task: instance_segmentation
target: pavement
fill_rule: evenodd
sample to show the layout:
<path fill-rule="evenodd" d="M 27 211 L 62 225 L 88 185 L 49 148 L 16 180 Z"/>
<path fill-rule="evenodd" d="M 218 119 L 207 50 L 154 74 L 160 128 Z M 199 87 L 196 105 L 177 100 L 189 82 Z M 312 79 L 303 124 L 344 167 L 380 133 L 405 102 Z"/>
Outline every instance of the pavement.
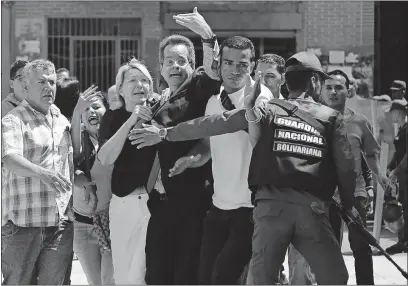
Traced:
<path fill-rule="evenodd" d="M 376 285 L 408 285 L 408 281 L 404 278 L 394 265 L 382 255 L 373 255 L 374 273 L 374 280 Z M 354 266 L 354 258 L 353 258 L 348 239 L 347 227 L 344 233 L 344 238 L 342 246 L 342 252 L 349 274 L 349 278 L 348 285 L 356 285 L 356 282 Z M 78 260 L 74 260 L 72 269 L 71 282 L 72 285 L 86 285 L 88 284 L 84 273 Z M 380 244 L 384 249 L 392 245 L 397 242 L 396 236 L 383 228 L 381 232 Z M 398 254 L 391 256 L 400 267 L 407 271 L 408 257 L 408 253 Z M 371 233 L 372 231 L 372 223 L 369 222 L 368 228 Z M 284 264 L 286 272 L 288 268 L 287 262 L 287 256 Z"/>

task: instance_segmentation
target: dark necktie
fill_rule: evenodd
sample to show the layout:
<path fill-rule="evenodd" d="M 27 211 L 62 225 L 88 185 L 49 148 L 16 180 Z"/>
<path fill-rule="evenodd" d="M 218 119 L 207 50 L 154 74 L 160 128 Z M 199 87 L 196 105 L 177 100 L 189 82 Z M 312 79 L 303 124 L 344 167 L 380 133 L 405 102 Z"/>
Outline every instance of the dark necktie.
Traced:
<path fill-rule="evenodd" d="M 235 107 L 228 95 L 226 91 L 224 90 L 223 89 L 220 96 L 221 102 L 223 106 L 226 110 L 231 110 L 235 109 Z"/>

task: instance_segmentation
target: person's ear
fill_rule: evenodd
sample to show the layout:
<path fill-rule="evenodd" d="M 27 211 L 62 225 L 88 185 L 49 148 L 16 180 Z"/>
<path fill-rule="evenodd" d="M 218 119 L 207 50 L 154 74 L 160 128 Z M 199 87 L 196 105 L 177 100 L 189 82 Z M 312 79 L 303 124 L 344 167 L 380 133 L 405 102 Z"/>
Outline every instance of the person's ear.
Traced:
<path fill-rule="evenodd" d="M 347 92 L 347 98 L 353 98 L 355 96 L 356 92 L 354 87 L 352 87 L 348 89 Z"/>
<path fill-rule="evenodd" d="M 163 69 L 163 63 L 159 63 L 159 71 L 160 75 L 162 75 Z"/>
<path fill-rule="evenodd" d="M 283 74 L 285 73 L 281 74 L 280 86 L 281 85 L 285 84 L 285 74 Z"/>
<path fill-rule="evenodd" d="M 27 94 L 28 92 L 28 85 L 26 81 L 25 80 L 22 84 L 23 91 Z"/>
<path fill-rule="evenodd" d="M 14 89 L 14 81 L 13 80 L 9 80 L 9 85 L 11 89 Z"/>
<path fill-rule="evenodd" d="M 311 82 L 312 86 L 315 86 L 318 80 L 316 77 L 317 76 L 312 76 L 311 78 Z"/>
<path fill-rule="evenodd" d="M 121 84 L 120 88 L 118 90 L 119 95 L 123 97 L 123 84 Z"/>
<path fill-rule="evenodd" d="M 253 71 L 255 66 L 255 62 L 253 60 L 250 65 L 250 73 L 251 75 Z"/>

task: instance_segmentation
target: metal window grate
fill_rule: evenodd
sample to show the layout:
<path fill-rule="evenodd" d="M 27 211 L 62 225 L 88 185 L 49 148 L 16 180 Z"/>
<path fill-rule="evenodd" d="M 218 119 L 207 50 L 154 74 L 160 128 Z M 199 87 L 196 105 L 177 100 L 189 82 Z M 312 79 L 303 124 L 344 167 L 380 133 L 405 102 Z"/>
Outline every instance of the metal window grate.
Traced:
<path fill-rule="evenodd" d="M 141 19 L 100 18 L 48 18 L 48 37 L 57 36 L 57 37 L 64 36 L 114 36 L 137 37 L 141 36 Z"/>
<path fill-rule="evenodd" d="M 93 18 L 89 19 L 75 18 L 50 18 L 48 21 L 48 58 L 53 61 L 57 69 L 62 67 L 68 68 L 71 72 L 80 81 L 81 91 L 93 84 L 97 85 L 101 91 L 107 92 L 108 88 L 115 83 L 116 72 L 120 65 L 132 56 L 139 57 L 141 26 L 141 19 L 114 19 L 110 18 L 106 19 Z"/>

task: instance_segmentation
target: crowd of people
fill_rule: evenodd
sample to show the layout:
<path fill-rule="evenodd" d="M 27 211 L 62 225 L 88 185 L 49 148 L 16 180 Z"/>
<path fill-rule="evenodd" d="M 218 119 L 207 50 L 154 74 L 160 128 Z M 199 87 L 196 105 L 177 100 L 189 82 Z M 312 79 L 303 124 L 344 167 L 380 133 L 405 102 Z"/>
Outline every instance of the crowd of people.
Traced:
<path fill-rule="evenodd" d="M 286 60 L 275 54 L 260 55 L 257 62 L 253 43 L 245 37 L 231 36 L 218 45 L 216 36 L 195 7 L 193 13 L 174 15 L 174 21 L 199 35 L 203 42 L 204 66 L 196 68 L 194 44 L 182 35 L 170 35 L 162 40 L 159 47 L 160 78 L 156 94 L 153 78 L 143 62 L 135 58 L 121 66 L 108 91 L 103 94 L 94 84 L 81 93 L 79 81 L 65 68 L 57 70 L 49 60 L 16 61 L 10 69 L 10 85 L 13 91 L 2 103 L 2 272 L 4 284 L 70 284 L 72 261 L 75 252 L 90 285 L 152 284 L 161 285 L 184 284 L 208 285 L 213 284 L 347 284 L 349 276 L 341 252 L 343 221 L 332 203 L 332 197 L 340 199 L 345 212 L 366 226 L 369 191 L 373 189 L 373 174 L 388 196 L 397 197 L 404 208 L 404 218 L 407 223 L 406 165 L 407 103 L 404 99 L 405 82 L 397 81 L 390 110 L 393 120 L 401 129 L 395 139 L 396 151 L 385 174 L 381 172 L 379 161 L 380 148 L 367 117 L 346 107 L 347 99 L 355 95 L 348 76 L 339 69 L 325 74 L 317 56 L 308 52 L 300 52 Z M 354 228 L 350 228 L 349 239 L 354 256 L 357 284 L 374 285 L 372 248 Z M 398 232 L 399 242 L 386 250 L 392 254 L 407 251 L 408 232 L 406 223 Z M 288 252 L 289 276 L 282 265 Z M 285 99 L 280 92 L 284 84 L 289 93 Z M 399 181 L 399 193 L 392 192 Z"/>

